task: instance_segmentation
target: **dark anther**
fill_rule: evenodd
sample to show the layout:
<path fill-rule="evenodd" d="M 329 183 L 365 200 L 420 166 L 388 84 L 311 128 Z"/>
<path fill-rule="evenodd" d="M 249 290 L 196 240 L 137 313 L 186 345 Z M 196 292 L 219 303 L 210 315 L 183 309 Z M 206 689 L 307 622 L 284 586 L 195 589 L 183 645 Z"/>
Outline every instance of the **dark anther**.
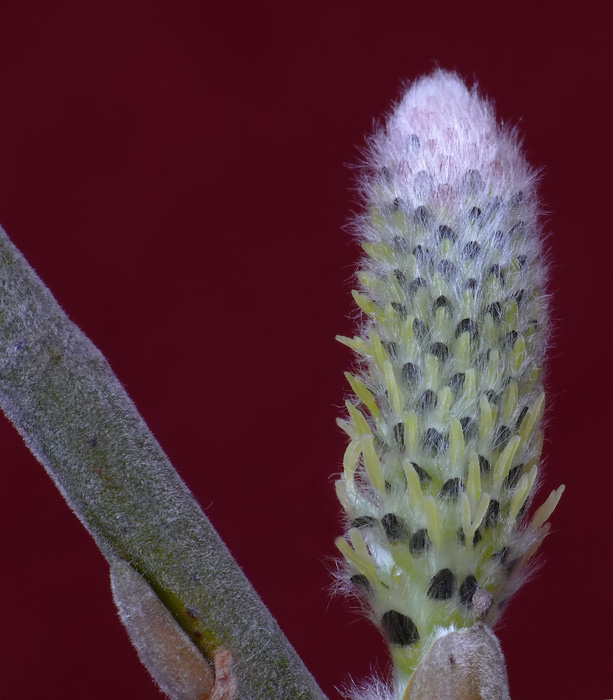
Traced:
<path fill-rule="evenodd" d="M 517 261 L 520 268 L 520 269 L 524 267 L 526 263 L 527 259 L 527 256 L 522 254 L 517 256 Z"/>
<path fill-rule="evenodd" d="M 516 341 L 518 336 L 517 331 L 513 330 L 506 334 L 505 339 L 506 344 L 510 347 L 514 345 Z"/>
<path fill-rule="evenodd" d="M 507 561 L 510 551 L 509 547 L 505 547 L 492 555 L 492 558 L 495 559 L 502 565 Z"/>
<path fill-rule="evenodd" d="M 482 213 L 480 208 L 476 207 L 472 207 L 468 214 L 469 218 L 470 219 L 474 222 L 478 220 L 480 218 L 481 214 Z"/>
<path fill-rule="evenodd" d="M 468 608 L 470 608 L 474 605 L 472 599 L 479 586 L 477 580 L 473 574 L 466 577 L 459 590 L 459 595 L 461 603 Z"/>
<path fill-rule="evenodd" d="M 444 277 L 448 278 L 455 275 L 456 269 L 455 265 L 451 261 L 447 259 L 442 259 L 436 267 L 436 270 L 441 273 Z"/>
<path fill-rule="evenodd" d="M 431 251 L 427 248 L 422 247 L 421 245 L 417 245 L 412 251 L 414 256 L 420 263 L 424 264 L 428 264 L 432 262 L 432 255 Z"/>
<path fill-rule="evenodd" d="M 410 134 L 407 138 L 407 146 L 408 146 L 413 149 L 418 149 L 420 146 L 420 141 L 419 137 L 415 134 Z"/>
<path fill-rule="evenodd" d="M 465 379 L 465 374 L 460 372 L 461 373 L 454 373 L 449 380 L 449 385 L 453 393 L 457 395 L 462 391 Z"/>
<path fill-rule="evenodd" d="M 418 529 L 412 536 L 409 546 L 411 554 L 420 554 L 425 552 L 431 548 L 431 541 L 426 528 Z"/>
<path fill-rule="evenodd" d="M 446 449 L 447 445 L 447 440 L 439 431 L 431 427 L 426 430 L 422 439 L 423 448 L 429 450 L 433 455 Z"/>
<path fill-rule="evenodd" d="M 395 424 L 393 428 L 394 436 L 397 444 L 400 449 L 404 450 L 405 445 L 404 444 L 404 423 L 400 422 Z"/>
<path fill-rule="evenodd" d="M 421 396 L 419 400 L 419 408 L 424 411 L 428 411 L 432 410 L 436 407 L 438 400 L 437 394 L 433 390 L 427 389 Z"/>
<path fill-rule="evenodd" d="M 486 527 L 492 527 L 500 522 L 501 514 L 501 508 L 500 504 L 496 499 L 492 499 L 489 503 L 484 519 L 484 523 Z"/>
<path fill-rule="evenodd" d="M 449 349 L 446 344 L 439 342 L 435 342 L 430 347 L 430 353 L 436 357 L 441 362 L 445 362 L 449 355 Z"/>
<path fill-rule="evenodd" d="M 520 412 L 515 424 L 515 430 L 518 431 L 528 411 L 528 406 L 524 406 Z"/>
<path fill-rule="evenodd" d="M 476 424 L 474 420 L 470 417 L 466 416 L 461 419 L 460 422 L 465 440 L 467 441 L 471 439 L 474 435 L 476 431 Z"/>
<path fill-rule="evenodd" d="M 404 382 L 408 384 L 414 383 L 419 380 L 420 374 L 420 369 L 410 362 L 408 362 L 403 365 L 402 370 L 402 377 Z"/>
<path fill-rule="evenodd" d="M 448 310 L 452 310 L 452 306 L 449 300 L 443 295 L 441 295 L 434 301 L 433 306 L 433 311 L 435 314 L 438 308 L 442 307 Z"/>
<path fill-rule="evenodd" d="M 400 208 L 401 202 L 401 201 L 397 196 L 393 201 L 393 210 L 396 211 Z"/>
<path fill-rule="evenodd" d="M 416 463 L 412 461 L 411 463 L 419 478 L 420 484 L 427 483 L 431 482 L 431 477 L 426 470 Z"/>
<path fill-rule="evenodd" d="M 415 209 L 414 215 L 416 222 L 422 225 L 427 225 L 430 219 L 430 215 L 429 212 L 425 206 L 420 206 Z"/>
<path fill-rule="evenodd" d="M 494 390 L 488 390 L 484 392 L 484 393 L 490 404 L 495 404 L 498 398 L 498 396 Z M 489 356 L 490 350 L 488 350 L 486 354 L 486 360 L 489 360 Z"/>
<path fill-rule="evenodd" d="M 502 230 L 496 230 L 493 235 L 493 239 L 495 243 L 499 244 L 503 242 L 504 238 L 504 234 Z"/>
<path fill-rule="evenodd" d="M 505 569 L 506 573 L 510 576 L 516 568 L 520 562 L 520 558 L 516 557 L 510 561 L 506 564 Z"/>
<path fill-rule="evenodd" d="M 391 183 L 392 179 L 391 174 L 388 168 L 384 166 L 381 170 L 381 174 L 383 178 L 388 184 Z"/>
<path fill-rule="evenodd" d="M 493 276 L 499 279 L 503 278 L 502 270 L 499 264 L 493 264 L 488 271 L 487 276 Z"/>
<path fill-rule="evenodd" d="M 426 283 L 422 278 L 418 277 L 417 277 L 408 285 L 408 289 L 409 293 L 415 293 L 420 287 L 424 287 L 428 285 Z"/>
<path fill-rule="evenodd" d="M 393 273 L 395 277 L 399 284 L 404 285 L 406 281 L 406 278 L 403 272 L 399 269 L 394 269 Z"/>
<path fill-rule="evenodd" d="M 514 293 L 512 298 L 515 300 L 518 305 L 518 307 L 521 303 L 525 294 L 525 289 L 521 289 Z"/>
<path fill-rule="evenodd" d="M 495 448 L 503 449 L 506 445 L 512 436 L 511 430 L 508 426 L 502 425 L 497 428 L 494 437 L 493 444 Z"/>
<path fill-rule="evenodd" d="M 524 464 L 522 463 L 511 468 L 505 479 L 503 484 L 505 488 L 509 489 L 513 489 L 517 484 L 523 473 L 524 469 Z"/>
<path fill-rule="evenodd" d="M 469 289 L 474 290 L 477 288 L 478 284 L 477 280 L 474 278 L 468 278 L 464 285 L 464 289 Z"/>
<path fill-rule="evenodd" d="M 351 528 L 357 528 L 357 529 L 365 527 L 372 527 L 376 519 L 371 516 L 360 516 L 356 518 L 351 522 Z"/>
<path fill-rule="evenodd" d="M 373 441 L 378 453 L 380 452 L 384 452 L 386 448 L 386 445 L 378 434 L 377 434 L 373 436 Z"/>
<path fill-rule="evenodd" d="M 361 574 L 356 574 L 350 577 L 350 583 L 362 593 L 369 595 L 373 593 L 373 589 L 371 583 L 365 575 Z"/>
<path fill-rule="evenodd" d="M 465 544 L 465 534 L 463 528 L 459 528 L 456 532 L 456 540 L 460 546 L 464 546 Z"/>
<path fill-rule="evenodd" d="M 447 480 L 442 486 L 438 494 L 438 497 L 444 499 L 453 501 L 457 500 L 460 492 L 464 491 L 464 485 L 459 477 L 455 477 Z"/>
<path fill-rule="evenodd" d="M 465 318 L 460 321 L 457 326 L 455 333 L 456 337 L 459 337 L 463 332 L 468 332 L 473 340 L 477 339 L 479 334 L 477 324 L 469 318 Z"/>
<path fill-rule="evenodd" d="M 395 543 L 407 537 L 409 533 L 407 526 L 404 520 L 398 516 L 392 513 L 388 513 L 381 518 L 381 523 L 388 539 L 391 543 Z"/>
<path fill-rule="evenodd" d="M 428 328 L 424 322 L 419 319 L 414 319 L 413 324 L 413 329 L 417 339 L 422 340 L 426 336 L 428 332 Z"/>
<path fill-rule="evenodd" d="M 457 235 L 452 229 L 445 225 L 440 225 L 438 231 L 440 240 L 448 239 L 454 242 L 457 240 Z"/>
<path fill-rule="evenodd" d="M 454 576 L 450 569 L 445 568 L 436 573 L 431 580 L 427 590 L 427 594 L 431 599 L 440 600 L 446 600 L 452 597 L 454 594 L 456 586 L 456 581 Z"/>
<path fill-rule="evenodd" d="M 188 617 L 192 619 L 198 619 L 198 615 L 197 611 L 192 608 L 188 607 L 185 607 L 185 612 Z"/>
<path fill-rule="evenodd" d="M 500 302 L 494 302 L 485 307 L 484 313 L 490 313 L 494 321 L 500 321 L 502 317 L 502 307 Z"/>
<path fill-rule="evenodd" d="M 391 357 L 397 357 L 397 343 L 393 341 L 381 341 L 381 344 L 387 353 Z"/>
<path fill-rule="evenodd" d="M 526 233 L 528 228 L 526 222 L 522 221 L 518 221 L 510 228 L 507 235 L 510 237 L 521 235 Z"/>
<path fill-rule="evenodd" d="M 389 610 L 381 617 L 381 626 L 390 643 L 402 646 L 408 646 L 419 641 L 420 637 L 416 625 L 409 617 L 394 610 Z"/>
<path fill-rule="evenodd" d="M 482 539 L 482 535 L 481 530 L 477 529 L 474 534 L 473 539 L 473 546 L 476 546 Z"/>
<path fill-rule="evenodd" d="M 392 302 L 391 305 L 394 310 L 398 313 L 402 320 L 406 320 L 408 314 L 407 313 L 407 309 L 405 305 L 398 302 Z"/>
<path fill-rule="evenodd" d="M 489 474 L 491 471 L 491 467 L 490 463 L 484 456 L 480 455 L 479 454 L 478 460 L 479 458 L 479 465 L 481 474 Z"/>
<path fill-rule="evenodd" d="M 504 205 L 504 200 L 499 196 L 494 196 L 487 205 L 487 209 L 491 212 L 497 211 Z"/>
<path fill-rule="evenodd" d="M 479 171 L 474 169 L 471 169 L 466 171 L 462 179 L 462 184 L 466 192 L 473 193 L 478 193 L 482 191 L 485 183 Z"/>
<path fill-rule="evenodd" d="M 405 253 L 408 249 L 408 245 L 404 237 L 400 236 L 395 236 L 393 240 L 394 240 L 394 244 L 397 249 Z"/>
<path fill-rule="evenodd" d="M 481 248 L 480 244 L 476 241 L 470 241 L 464 246 L 463 253 L 466 258 L 473 259 L 477 257 L 481 253 Z"/>

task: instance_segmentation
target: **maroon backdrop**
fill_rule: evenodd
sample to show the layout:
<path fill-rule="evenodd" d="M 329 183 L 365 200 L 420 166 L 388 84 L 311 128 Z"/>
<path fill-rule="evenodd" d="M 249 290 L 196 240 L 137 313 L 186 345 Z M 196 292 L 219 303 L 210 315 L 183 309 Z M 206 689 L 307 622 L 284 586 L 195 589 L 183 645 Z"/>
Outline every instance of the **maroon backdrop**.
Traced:
<path fill-rule="evenodd" d="M 585 2 L 576 11 L 562 10 L 559 2 L 397 2 L 313 1 L 226 2 L 129 0 L 0 3 L 0 221 L 73 319 L 102 349 L 159 440 L 330 699 L 345 679 L 387 666 L 379 635 L 344 601 L 328 594 L 334 537 L 340 532 L 332 482 L 345 444 L 334 422 L 346 390 L 342 374 L 350 355 L 332 337 L 350 331 L 349 279 L 357 251 L 341 228 L 354 202 L 350 168 L 365 133 L 398 93 L 400 83 L 440 65 L 479 81 L 504 120 L 520 125 L 531 162 L 544 168 L 541 191 L 548 212 L 556 331 L 551 352 L 546 490 L 566 482 L 567 489 L 544 549 L 546 565 L 518 595 L 499 630 L 508 661 L 513 698 L 611 698 L 611 467 L 611 226 L 603 208 L 609 204 L 611 137 L 610 42 L 605 3 Z M 0 660 L 2 697 L 53 700 L 161 697 L 137 660 L 112 607 L 105 561 L 8 422 L 0 420 L 3 633 Z"/>

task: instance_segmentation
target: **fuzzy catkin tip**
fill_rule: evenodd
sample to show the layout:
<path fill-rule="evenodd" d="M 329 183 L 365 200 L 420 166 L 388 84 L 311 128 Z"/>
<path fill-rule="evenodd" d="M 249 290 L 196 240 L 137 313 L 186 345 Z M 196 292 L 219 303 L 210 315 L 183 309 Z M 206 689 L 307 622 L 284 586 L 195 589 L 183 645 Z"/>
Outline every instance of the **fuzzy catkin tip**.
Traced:
<path fill-rule="evenodd" d="M 355 338 L 338 338 L 356 353 L 355 369 L 346 375 L 353 397 L 346 402 L 347 415 L 338 422 L 350 438 L 336 490 L 347 517 L 348 532 L 336 542 L 346 562 L 343 579 L 347 588 L 359 598 L 388 641 L 397 672 L 400 699 L 417 662 L 443 631 L 473 626 L 479 619 L 492 626 L 526 574 L 526 565 L 547 533 L 547 520 L 561 496 L 562 486 L 529 518 L 527 514 L 536 488 L 541 453 L 544 398 L 542 375 L 547 337 L 546 277 L 534 174 L 524 159 L 515 133 L 497 124 L 492 107 L 455 74 L 438 71 L 414 83 L 371 139 L 361 182 L 365 209 L 354 225 L 363 249 L 353 296 L 363 318 Z"/>

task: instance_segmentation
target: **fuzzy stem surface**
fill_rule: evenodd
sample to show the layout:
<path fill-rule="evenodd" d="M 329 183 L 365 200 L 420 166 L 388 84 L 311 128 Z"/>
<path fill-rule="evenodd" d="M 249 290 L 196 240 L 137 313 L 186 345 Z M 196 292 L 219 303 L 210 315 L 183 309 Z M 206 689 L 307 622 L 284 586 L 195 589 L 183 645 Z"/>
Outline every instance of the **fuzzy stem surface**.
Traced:
<path fill-rule="evenodd" d="M 99 350 L 68 318 L 55 299 L 4 232 L 0 228 L 0 404 L 109 562 L 121 558 L 141 574 L 201 652 L 210 660 L 219 649 L 231 652 L 238 700 L 321 700 L 325 697 L 162 450 Z"/>

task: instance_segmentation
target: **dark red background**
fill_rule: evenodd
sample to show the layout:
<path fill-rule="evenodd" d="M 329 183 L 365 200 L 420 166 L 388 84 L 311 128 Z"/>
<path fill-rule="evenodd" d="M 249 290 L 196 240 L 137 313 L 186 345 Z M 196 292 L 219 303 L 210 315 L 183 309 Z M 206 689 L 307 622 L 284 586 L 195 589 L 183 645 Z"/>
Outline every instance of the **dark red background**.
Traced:
<path fill-rule="evenodd" d="M 607 3 L 585 2 L 573 12 L 558 2 L 419 2 L 283 1 L 223 3 L 110 0 L 99 2 L 0 2 L 0 221 L 70 315 L 104 352 L 161 443 L 305 661 L 332 700 L 344 679 L 387 667 L 378 634 L 341 599 L 329 599 L 329 569 L 339 524 L 331 476 L 338 470 L 345 441 L 334 424 L 346 389 L 342 375 L 350 356 L 332 337 L 350 331 L 349 279 L 357 251 L 341 229 L 353 204 L 351 164 L 373 121 L 398 94 L 400 83 L 440 65 L 478 80 L 504 120 L 520 124 L 530 161 L 545 168 L 540 192 L 548 210 L 556 332 L 551 353 L 546 490 L 564 482 L 568 487 L 544 550 L 547 564 L 516 598 L 499 631 L 508 662 L 513 698 L 611 698 L 611 453 L 611 218 L 611 61 Z M 0 423 L 2 570 L 1 696 L 22 699 L 159 698 L 115 617 L 103 558 L 5 419 Z"/>

